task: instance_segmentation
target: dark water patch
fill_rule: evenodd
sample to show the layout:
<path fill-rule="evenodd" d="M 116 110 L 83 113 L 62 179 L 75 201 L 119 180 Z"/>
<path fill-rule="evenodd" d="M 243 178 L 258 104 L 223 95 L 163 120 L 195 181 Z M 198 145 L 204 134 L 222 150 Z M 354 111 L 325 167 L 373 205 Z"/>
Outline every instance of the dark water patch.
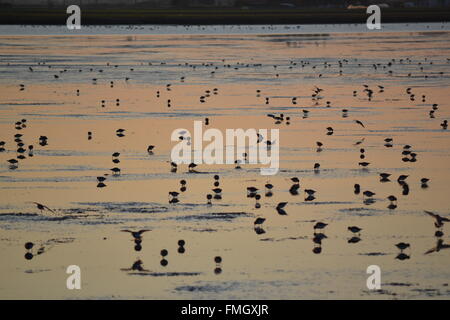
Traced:
<path fill-rule="evenodd" d="M 360 216 L 372 216 L 378 213 L 384 212 L 386 211 L 375 209 L 361 207 L 357 207 L 359 208 L 351 208 L 339 209 L 338 211 L 343 213 L 347 213 L 351 215 Z"/>
<path fill-rule="evenodd" d="M 95 208 L 101 208 L 99 209 L 94 209 L 97 210 L 120 213 L 158 213 L 165 212 L 169 211 L 168 207 L 162 206 L 158 204 L 153 203 L 141 202 L 79 202 L 76 204 L 82 205 L 91 206 Z"/>
<path fill-rule="evenodd" d="M 261 239 L 261 241 L 273 241 L 278 242 L 290 240 L 304 240 L 309 238 L 306 236 L 299 236 L 297 237 L 289 237 L 277 239 L 270 238 Z"/>
<path fill-rule="evenodd" d="M 217 212 L 215 213 L 211 213 L 195 215 L 182 216 L 171 218 L 171 219 L 188 221 L 195 220 L 223 220 L 230 221 L 235 219 L 239 217 L 243 217 L 252 216 L 252 214 L 244 212 L 227 212 L 219 213 L 221 212 Z"/>
<path fill-rule="evenodd" d="M 382 285 L 387 286 L 397 286 L 408 287 L 416 285 L 417 284 L 407 283 L 401 283 L 394 282 L 390 283 L 386 283 Z"/>
<path fill-rule="evenodd" d="M 68 214 L 74 215 L 75 214 L 87 214 L 84 216 L 91 216 L 89 217 L 96 216 L 104 216 L 100 214 L 91 215 L 90 212 L 99 212 L 99 209 L 94 208 L 92 209 L 74 208 L 69 208 L 67 209 L 61 209 L 60 211 L 65 213 Z"/>
<path fill-rule="evenodd" d="M 411 291 L 419 293 L 426 296 L 431 297 L 439 296 L 443 294 L 439 289 L 431 288 L 415 288 L 417 289 L 412 289 Z M 448 295 L 450 292 L 450 291 L 448 291 L 444 294 Z"/>
<path fill-rule="evenodd" d="M 396 296 L 397 294 L 393 292 L 387 290 L 381 289 L 379 290 L 373 290 L 369 291 L 365 290 L 362 292 L 365 293 L 367 295 L 371 295 L 376 294 L 383 295 Z"/>
<path fill-rule="evenodd" d="M 39 214 L 35 213 L 0 213 L 0 217 L 26 217 L 39 216 Z"/>
<path fill-rule="evenodd" d="M 23 116 L 37 117 L 54 118 L 66 118 L 89 119 L 118 119 L 123 120 L 127 119 L 154 118 L 201 118 L 205 115 L 201 113 L 181 112 L 174 112 L 170 113 L 160 112 L 140 112 L 110 111 L 112 112 L 107 112 L 95 114 L 70 114 L 66 113 L 64 114 L 24 113 Z M 215 114 L 209 113 L 210 116 L 219 116 L 219 114 Z"/>
<path fill-rule="evenodd" d="M 339 204 L 345 205 L 354 204 L 354 202 L 344 201 L 309 201 L 311 202 L 306 202 L 294 203 L 292 204 L 303 205 L 341 205 Z"/>
<path fill-rule="evenodd" d="M 198 232 L 215 232 L 219 231 L 216 229 L 206 228 L 204 229 L 191 229 L 191 231 Z"/>
<path fill-rule="evenodd" d="M 364 177 L 377 174 L 369 170 L 345 168 L 328 168 L 320 169 L 317 173 L 312 169 L 295 170 L 285 169 L 279 170 L 280 173 L 287 174 L 297 174 L 308 175 L 315 178 L 319 179 L 342 178 Z M 288 159 L 284 162 L 301 162 L 306 163 L 310 161 L 304 161 L 292 159 Z M 342 152 L 354 152 L 354 149 L 342 149 L 338 151 Z M 294 154 L 295 152 L 293 151 L 288 154 Z M 306 148 L 305 151 L 309 151 Z M 329 148 L 328 151 L 332 151 Z"/>
<path fill-rule="evenodd" d="M 40 216 L 43 217 L 39 220 L 44 221 L 57 221 L 74 220 L 80 218 L 79 216 L 66 215 L 66 216 L 56 217 Z"/>
<path fill-rule="evenodd" d="M 89 226 L 100 225 L 115 225 L 122 224 L 122 222 L 114 221 L 99 221 L 83 220 L 85 221 L 80 221 L 80 224 L 83 225 Z"/>
<path fill-rule="evenodd" d="M 52 216 L 34 213 L 2 213 L 0 216 L 0 221 L 7 222 L 16 223 L 20 221 L 27 222 L 57 222 L 74 220 L 78 221 L 79 220 L 83 220 L 83 218 L 92 218 L 92 216 L 85 214 L 76 214 L 56 215 Z M 100 217 L 97 214 L 96 217 Z"/>
<path fill-rule="evenodd" d="M 112 112 L 107 112 L 101 115 L 97 115 L 96 117 L 105 117 L 105 115 L 114 118 L 126 119 L 133 118 L 171 118 L 175 117 L 177 118 L 181 117 L 194 118 L 201 118 L 205 115 L 201 113 L 187 112 L 133 112 L 119 111 L 115 112 L 111 111 Z M 211 116 L 217 116 L 220 114 L 208 114 Z"/>
<path fill-rule="evenodd" d="M 33 103 L 29 102 L 31 103 L 0 103 L 0 105 L 5 106 L 38 106 L 55 105 L 64 105 L 64 103 L 63 102 L 59 103 L 49 102 Z"/>
<path fill-rule="evenodd" d="M 69 187 L 51 186 L 29 186 L 28 185 L 27 190 L 34 189 L 59 189 L 57 190 L 65 189 L 69 189 Z M 7 190 L 23 190 L 23 187 L 0 187 L 0 189 Z M 58 182 L 53 180 L 48 182 Z"/>
<path fill-rule="evenodd" d="M 51 271 L 51 269 L 34 269 L 36 270 L 28 269 L 30 270 L 25 270 L 24 273 L 31 274 L 46 272 Z"/>
<path fill-rule="evenodd" d="M 56 238 L 47 240 L 44 244 L 44 245 L 61 244 L 65 244 L 74 242 L 75 238 L 71 238 L 67 237 L 68 238 Z"/>
<path fill-rule="evenodd" d="M 127 274 L 130 275 L 146 276 L 157 277 L 169 277 L 188 276 L 197 276 L 201 274 L 201 272 L 165 272 L 161 273 L 155 272 L 131 272 Z"/>
<path fill-rule="evenodd" d="M 93 118 L 93 116 L 92 115 L 84 114 L 52 114 L 44 113 L 46 114 L 34 113 L 24 113 L 21 115 L 25 116 L 36 117 L 55 118 Z"/>
<path fill-rule="evenodd" d="M 207 284 L 203 285 L 199 285 L 181 286 L 175 288 L 175 291 L 190 292 L 203 292 L 218 293 L 224 291 L 231 290 L 237 287 L 237 283 L 230 283 L 232 284 L 215 285 Z"/>

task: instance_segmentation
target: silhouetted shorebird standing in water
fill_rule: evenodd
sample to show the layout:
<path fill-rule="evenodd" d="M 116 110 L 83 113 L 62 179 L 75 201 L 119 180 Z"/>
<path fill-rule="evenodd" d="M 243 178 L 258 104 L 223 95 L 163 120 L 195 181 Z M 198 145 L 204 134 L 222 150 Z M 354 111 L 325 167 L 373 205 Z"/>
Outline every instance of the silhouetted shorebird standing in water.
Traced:
<path fill-rule="evenodd" d="M 307 194 L 307 198 L 306 196 L 305 201 L 311 201 L 315 200 L 315 196 L 314 196 L 316 191 L 311 189 L 306 189 L 303 191 Z"/>
<path fill-rule="evenodd" d="M 170 192 L 169 193 L 169 203 L 178 203 L 179 201 L 177 197 L 178 197 L 179 193 L 174 191 Z"/>
<path fill-rule="evenodd" d="M 211 194 L 207 194 L 207 205 L 212 205 L 212 204 L 211 200 L 213 196 Z"/>
<path fill-rule="evenodd" d="M 347 229 L 353 233 L 356 234 L 360 235 L 360 233 L 362 230 L 362 229 L 356 226 L 349 226 Z"/>
<path fill-rule="evenodd" d="M 320 254 L 322 251 L 322 246 L 321 248 L 322 242 L 322 240 L 326 239 L 328 237 L 323 233 L 316 233 L 316 229 L 324 229 L 327 225 L 326 223 L 318 222 L 314 225 L 313 241 L 314 245 L 313 252 L 315 254 Z"/>
<path fill-rule="evenodd" d="M 314 226 L 313 228 L 314 230 L 319 229 L 323 229 L 329 224 L 321 222 L 317 222 Z"/>
<path fill-rule="evenodd" d="M 318 173 L 320 169 L 320 163 L 315 163 L 313 168 L 315 173 Z"/>
<path fill-rule="evenodd" d="M 397 182 L 401 185 L 405 183 L 406 183 L 406 179 L 408 178 L 408 175 L 400 175 L 397 180 Z"/>
<path fill-rule="evenodd" d="M 373 204 L 375 201 L 372 197 L 376 194 L 368 190 L 363 192 L 363 203 L 367 205 Z"/>
<path fill-rule="evenodd" d="M 166 249 L 162 249 L 164 250 L 161 250 L 160 255 L 161 253 L 162 260 L 160 262 L 161 266 L 166 267 L 168 264 L 168 262 L 165 257 L 168 255 L 168 251 Z"/>
<path fill-rule="evenodd" d="M 185 241 L 183 240 L 179 240 L 177 243 L 179 247 L 178 246 L 177 252 L 181 254 L 185 253 Z"/>
<path fill-rule="evenodd" d="M 263 228 L 262 229 L 262 225 L 266 220 L 267 219 L 260 217 L 258 217 L 254 222 L 254 230 L 257 235 L 264 234 L 265 232 Z"/>
<path fill-rule="evenodd" d="M 364 191 L 363 194 L 364 196 L 370 198 L 374 196 L 375 194 L 376 196 L 376 194 L 368 190 L 366 191 Z"/>
<path fill-rule="evenodd" d="M 361 241 L 361 238 L 357 236 L 354 236 L 350 238 L 346 241 L 348 242 L 346 243 L 353 244 L 357 243 Z"/>
<path fill-rule="evenodd" d="M 410 256 L 402 252 L 396 256 L 396 259 L 403 261 L 404 260 L 410 259 Z"/>
<path fill-rule="evenodd" d="M 194 163 L 190 163 L 188 167 L 188 172 L 191 173 L 196 173 L 198 172 L 194 169 L 198 166 Z"/>
<path fill-rule="evenodd" d="M 334 129 L 331 127 L 327 127 L 326 130 L 327 128 L 327 133 L 325 134 L 329 135 L 333 135 L 334 133 Z"/>
<path fill-rule="evenodd" d="M 106 187 L 106 184 L 104 182 L 106 179 L 106 177 L 102 176 L 98 176 L 97 179 L 97 183 L 98 181 L 97 187 L 100 188 Z"/>
<path fill-rule="evenodd" d="M 266 220 L 265 218 L 259 217 L 254 221 L 254 226 L 261 226 Z"/>
<path fill-rule="evenodd" d="M 186 180 L 182 179 L 184 180 L 180 180 L 180 186 L 181 184 L 180 190 L 181 192 L 185 192 L 186 190 Z"/>
<path fill-rule="evenodd" d="M 120 153 L 119 152 L 114 152 L 112 155 L 112 162 L 116 164 L 121 162 L 120 161 L 118 158 L 120 155 Z"/>
<path fill-rule="evenodd" d="M 421 188 L 424 189 L 428 188 L 428 182 L 431 180 L 427 178 L 422 178 L 421 181 Z"/>
<path fill-rule="evenodd" d="M 366 149 L 362 148 L 360 150 L 360 158 L 361 160 L 365 159 L 365 150 Z"/>
<path fill-rule="evenodd" d="M 408 184 L 404 182 L 404 183 L 401 184 L 402 188 L 402 195 L 407 196 L 409 193 L 409 186 Z"/>
<path fill-rule="evenodd" d="M 218 274 L 222 273 L 221 262 L 222 264 L 222 258 L 220 256 L 216 256 L 214 259 L 214 261 L 216 264 L 216 268 L 214 269 L 214 273 L 218 275 Z"/>
<path fill-rule="evenodd" d="M 393 146 L 392 141 L 393 143 L 393 139 L 391 138 L 386 138 L 384 139 L 385 143 L 384 146 L 388 148 L 392 148 Z"/>
<path fill-rule="evenodd" d="M 258 194 L 256 195 L 255 196 L 255 202 L 256 200 L 255 204 L 255 208 L 258 209 L 262 206 L 260 205 L 259 201 L 261 197 L 262 196 Z"/>
<path fill-rule="evenodd" d="M 102 188 L 106 187 L 106 184 L 102 182 L 98 182 L 97 187 L 98 188 Z"/>
<path fill-rule="evenodd" d="M 27 242 L 26 244 L 25 242 L 25 246 L 24 244 L 26 250 L 31 250 L 33 248 L 34 244 L 31 242 Z"/>
<path fill-rule="evenodd" d="M 34 256 L 32 252 L 33 251 L 31 251 L 34 246 L 34 243 L 30 242 L 26 242 L 24 246 L 27 251 L 24 257 L 25 257 L 26 260 L 31 260 Z"/>
<path fill-rule="evenodd" d="M 220 183 L 220 176 L 218 175 L 214 175 L 214 184 L 213 182 L 214 187 L 219 187 Z"/>
<path fill-rule="evenodd" d="M 123 137 L 125 136 L 124 132 L 127 130 L 124 129 L 117 129 L 116 131 L 116 135 L 119 137 Z"/>
<path fill-rule="evenodd" d="M 252 187 L 247 187 L 247 197 L 253 198 L 254 197 L 255 197 L 258 191 L 258 188 L 251 186 Z"/>
<path fill-rule="evenodd" d="M 410 247 L 410 244 L 409 243 L 399 242 L 401 243 L 397 243 L 396 246 L 399 250 L 400 248 L 401 253 L 402 252 L 406 249 Z"/>
<path fill-rule="evenodd" d="M 316 142 L 317 147 L 316 152 L 320 152 L 324 149 L 321 147 L 323 147 L 323 143 L 319 141 Z"/>
<path fill-rule="evenodd" d="M 358 165 L 363 167 L 363 169 L 367 169 L 367 167 L 371 164 L 368 162 L 359 162 Z"/>
<path fill-rule="evenodd" d="M 389 177 L 392 175 L 388 173 L 380 173 L 380 182 L 387 182 L 391 181 L 389 179 Z"/>
<path fill-rule="evenodd" d="M 391 202 L 388 207 L 389 209 L 393 209 L 397 208 L 397 197 L 392 195 L 388 197 L 388 200 Z"/>
<path fill-rule="evenodd" d="M 273 195 L 272 191 L 273 187 L 273 185 L 269 183 L 266 183 L 265 186 L 265 192 L 266 190 L 265 195 L 267 197 L 271 197 Z"/>
<path fill-rule="evenodd" d="M 9 159 L 8 161 L 10 165 L 9 166 L 10 169 L 17 169 L 18 167 L 18 165 L 19 161 L 15 159 Z"/>
<path fill-rule="evenodd" d="M 300 183 L 299 185 L 300 180 L 296 177 L 294 177 L 290 179 L 293 183 L 294 184 L 290 187 L 289 191 L 291 195 L 298 195 L 298 190 L 300 187 Z"/>
<path fill-rule="evenodd" d="M 214 192 L 214 199 L 217 200 L 221 200 L 222 198 L 222 189 L 220 188 L 215 188 L 211 190 Z"/>
<path fill-rule="evenodd" d="M 321 233 L 315 233 L 314 231 L 314 234 L 313 239 L 312 239 L 314 244 L 317 245 L 319 246 L 317 247 L 321 247 L 322 243 L 322 240 L 327 238 L 327 236 L 325 234 Z"/>
<path fill-rule="evenodd" d="M 39 144 L 42 146 L 44 146 L 48 145 L 48 138 L 45 136 L 40 136 L 39 140 Z"/>
<path fill-rule="evenodd" d="M 119 176 L 121 173 L 121 169 L 117 167 L 113 167 L 115 168 L 110 169 L 112 172 L 114 177 L 115 176 Z"/>
<path fill-rule="evenodd" d="M 318 247 L 314 247 L 312 251 L 314 252 L 312 253 L 319 254 L 322 252 L 322 249 L 320 245 Z"/>
<path fill-rule="evenodd" d="M 284 209 L 287 204 L 287 202 L 281 202 L 277 205 L 276 209 L 279 215 L 287 215 L 286 211 Z"/>

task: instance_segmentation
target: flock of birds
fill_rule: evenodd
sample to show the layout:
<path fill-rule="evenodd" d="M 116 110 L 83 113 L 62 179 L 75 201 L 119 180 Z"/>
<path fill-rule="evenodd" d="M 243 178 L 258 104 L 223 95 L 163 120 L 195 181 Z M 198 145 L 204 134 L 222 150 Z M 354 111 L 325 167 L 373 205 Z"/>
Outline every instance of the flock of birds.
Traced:
<path fill-rule="evenodd" d="M 10 170 L 15 170 L 19 168 L 19 163 L 33 157 L 35 148 L 32 144 L 26 145 L 25 140 L 25 134 L 19 133 L 27 129 L 27 119 L 22 119 L 14 123 L 17 132 L 12 139 L 17 145 L 10 150 L 16 153 L 16 157 L 8 160 Z M 431 212 L 424 211 L 435 220 L 437 245 L 425 253 L 427 254 L 449 248 L 443 241 L 443 225 L 450 219 Z M 276 189 L 274 185 L 268 181 L 264 186 L 264 193 L 256 186 L 246 186 L 247 197 L 255 200 L 254 209 L 262 208 L 260 202 L 263 193 L 266 198 L 272 197 Z M 318 254 L 322 252 L 322 243 L 327 237 L 324 232 L 331 222 L 321 221 L 314 221 L 312 240 L 314 244 L 313 253 Z M 114 166 L 110 168 L 108 173 L 96 177 L 98 189 L 107 187 L 106 181 L 109 176 L 115 177 L 121 175 L 120 160 L 121 152 L 113 152 L 110 157 Z M 306 188 L 302 190 L 299 177 L 291 177 L 292 184 L 289 190 L 290 195 L 295 196 L 299 195 L 301 190 L 305 195 L 304 201 L 315 201 L 317 192 L 313 189 Z M 211 207 L 214 202 L 222 200 L 223 193 L 219 174 L 214 174 L 213 179 L 213 187 L 210 193 L 206 193 L 206 204 Z M 354 90 L 352 96 L 362 94 L 369 102 L 378 94 L 382 95 L 386 87 L 379 85 L 373 88 L 365 83 L 360 91 Z M 331 101 L 322 102 L 325 89 L 317 87 L 312 88 L 311 99 L 314 106 L 324 106 L 329 108 L 333 105 Z M 187 191 L 188 180 L 182 178 L 180 182 L 180 189 L 168 192 L 168 203 L 173 204 L 180 202 L 180 195 Z M 418 160 L 418 156 L 411 145 L 403 145 L 400 157 L 401 161 L 414 163 Z M 143 233 L 151 231 L 147 229 L 134 231 L 129 229 L 120 231 L 131 233 L 133 239 L 135 251 L 142 251 Z M 362 190 L 360 184 L 354 184 L 354 195 L 362 194 L 364 204 L 374 203 L 376 193 L 370 190 Z M 392 75 L 391 67 L 395 64 L 413 64 L 412 60 L 408 58 L 398 60 L 394 59 L 386 64 L 373 64 L 372 68 L 386 70 L 387 74 Z M 359 159 L 357 163 L 364 170 L 368 170 L 371 163 L 366 158 L 366 149 L 359 146 L 364 142 L 364 138 L 354 144 L 359 147 Z M 270 114 L 266 115 L 277 125 L 290 125 L 292 117 L 282 113 L 278 114 Z M 352 225 L 347 228 L 350 235 L 347 243 L 357 243 L 361 240 L 360 236 L 363 229 L 359 226 Z M 399 175 L 396 180 L 399 185 L 403 196 L 409 195 L 408 175 Z M 401 251 L 396 258 L 400 260 L 410 259 L 410 255 L 404 252 L 411 247 L 409 243 L 400 242 L 394 245 Z M 268 218 L 257 216 L 253 223 L 253 228 L 257 235 L 265 233 L 263 226 Z M 404 90 L 410 102 L 419 97 L 424 104 L 427 100 L 426 95 L 415 92 L 409 87 Z M 207 103 L 210 96 L 218 94 L 219 88 L 206 89 L 199 98 L 200 103 Z M 312 70 L 318 69 L 318 65 L 311 66 L 309 61 L 302 61 L 298 62 L 290 61 L 288 64 L 290 69 L 297 67 L 304 68 L 310 66 Z M 278 202 L 274 208 L 278 215 L 282 216 L 287 215 L 287 208 L 288 202 Z M 238 63 L 233 66 L 222 60 L 222 68 L 232 68 L 236 70 L 259 65 Z M 397 209 L 397 196 L 391 195 L 387 197 L 389 210 Z M 48 211 L 56 215 L 56 211 L 41 203 L 33 202 L 41 213 Z M 168 252 L 165 248 L 160 251 L 162 259 L 160 263 L 163 267 L 168 265 Z M 146 270 L 141 260 L 137 260 L 129 270 L 138 271 Z M 439 108 L 439 104 L 433 103 L 428 114 L 429 118 L 434 119 Z M 247 161 L 247 154 L 242 154 L 242 160 L 235 161 L 235 169 L 240 170 Z M 266 145 L 269 149 L 276 142 L 267 140 L 258 133 L 257 141 Z M 201 171 L 197 164 L 192 163 L 187 166 L 188 173 L 200 173 Z M 392 174 L 385 172 L 379 173 L 381 183 L 389 182 Z M 342 75 L 344 66 L 350 62 L 344 59 L 337 62 L 338 73 Z M 39 147 L 44 148 L 48 145 L 48 138 L 43 135 L 38 138 Z M 186 244 L 185 240 L 178 240 L 178 254 L 184 254 Z M 383 147 L 392 148 L 395 140 L 391 137 L 385 137 Z M 310 109 L 302 108 L 301 113 L 304 119 L 311 117 L 314 111 Z M 316 141 L 315 152 L 321 152 L 327 147 L 322 141 Z M 215 273 L 220 273 L 222 258 L 218 256 L 213 259 L 216 264 Z M 179 169 L 179 164 L 167 160 L 170 164 L 169 172 L 176 173 Z M 51 76 L 58 81 L 68 69 L 62 69 Z M 145 151 L 149 156 L 153 155 L 157 147 L 150 144 Z M 212 68 L 211 75 L 219 69 L 218 65 L 203 63 L 202 66 Z M 327 136 L 331 136 L 336 132 L 332 126 L 327 126 L 324 131 Z M 118 128 L 115 135 L 120 138 L 126 136 L 126 129 Z M 428 188 L 429 178 L 424 177 L 420 181 L 421 188 Z M 312 169 L 316 174 L 320 173 L 321 164 L 317 162 L 312 165 Z M 439 126 L 443 131 L 448 129 L 448 121 L 443 119 Z M 354 119 L 354 124 L 366 129 L 366 125 L 362 120 Z M 424 71 L 423 64 L 432 62 L 426 60 L 416 63 L 420 71 Z M 134 68 L 129 68 L 129 74 L 122 80 L 131 81 Z M 5 141 L 0 141 L 0 152 L 5 152 L 7 147 Z M 342 118 L 349 117 L 350 109 L 342 109 Z M 90 68 L 89 73 L 103 73 L 103 69 Z M 39 67 L 46 66 L 53 71 L 54 67 L 43 62 L 38 62 Z M 321 66 L 325 69 L 330 69 L 333 65 L 327 61 Z M 291 105 L 298 105 L 298 97 L 291 97 Z M 172 90 L 172 83 L 166 83 L 165 90 L 169 92 Z M 33 247 L 33 243 L 27 242 L 24 247 L 30 251 Z M 173 100 L 167 99 L 167 108 L 173 108 Z M 26 91 L 26 84 L 19 84 L 19 91 Z M 267 105 L 271 104 L 270 97 L 264 97 L 263 101 Z M 99 80 L 97 76 L 91 79 L 93 85 L 97 85 Z M 107 100 L 101 100 L 101 108 L 107 108 Z M 192 71 L 198 67 L 194 64 L 186 64 Z M 120 107 L 121 103 L 120 99 L 114 99 L 115 106 Z M 92 140 L 94 132 L 88 131 L 88 140 Z M 210 118 L 204 118 L 204 125 L 209 126 Z M 261 97 L 262 92 L 259 88 L 256 92 L 257 98 Z M 107 63 L 107 68 L 116 68 L 119 66 Z M 38 72 L 31 65 L 28 72 Z M 181 76 L 179 82 L 185 82 L 187 77 Z M 114 81 L 109 81 L 109 87 L 114 88 Z M 162 92 L 156 91 L 156 97 L 160 98 Z M 181 131 L 180 140 L 187 139 Z M 31 260 L 30 252 L 26 252 L 26 258 Z M 76 89 L 76 96 L 80 96 L 80 89 Z M 318 78 L 322 77 L 322 73 L 317 73 Z M 278 66 L 274 65 L 272 69 L 277 70 Z M 276 77 L 281 77 L 277 71 Z M 429 76 L 424 74 L 424 79 Z M 410 72 L 407 76 L 412 77 Z"/>
<path fill-rule="evenodd" d="M 144 229 L 136 231 L 128 230 L 122 230 L 122 232 L 130 233 L 133 238 L 134 245 L 134 250 L 140 252 L 142 249 L 143 234 L 146 232 L 151 231 L 150 229 Z M 130 268 L 123 268 L 120 270 L 128 272 L 132 271 L 143 272 L 150 272 L 150 270 L 144 268 L 142 260 L 138 258 L 133 264 Z M 168 258 L 169 252 L 167 249 L 163 249 L 159 252 L 161 257 L 160 264 L 163 267 L 167 267 L 169 263 Z M 222 271 L 222 265 L 221 267 L 222 260 L 222 256 L 215 256 L 214 261 L 216 265 L 214 271 L 215 274 L 220 274 Z M 178 248 L 177 250 L 178 254 L 184 254 L 186 251 L 186 244 L 185 240 L 181 239 L 177 241 Z"/>

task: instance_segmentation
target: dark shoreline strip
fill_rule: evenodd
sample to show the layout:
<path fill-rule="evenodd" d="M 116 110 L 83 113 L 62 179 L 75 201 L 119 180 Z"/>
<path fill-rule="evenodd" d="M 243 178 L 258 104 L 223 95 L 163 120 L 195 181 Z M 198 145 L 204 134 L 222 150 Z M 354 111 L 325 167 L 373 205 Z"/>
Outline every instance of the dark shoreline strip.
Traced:
<path fill-rule="evenodd" d="M 236 9 L 168 9 L 124 8 L 116 7 L 104 9 L 93 7 L 82 8 L 82 25 L 130 25 L 153 24 L 198 25 L 247 24 L 315 24 L 365 23 L 368 16 L 364 10 L 330 9 L 301 9 L 279 10 L 255 9 L 248 10 Z M 19 25 L 24 24 L 64 25 L 68 16 L 65 11 L 65 7 L 44 8 L 40 7 L 0 7 L 0 24 L 4 25 L 9 24 Z M 443 22 L 450 22 L 450 6 L 442 8 L 402 8 L 382 9 L 381 23 Z"/>

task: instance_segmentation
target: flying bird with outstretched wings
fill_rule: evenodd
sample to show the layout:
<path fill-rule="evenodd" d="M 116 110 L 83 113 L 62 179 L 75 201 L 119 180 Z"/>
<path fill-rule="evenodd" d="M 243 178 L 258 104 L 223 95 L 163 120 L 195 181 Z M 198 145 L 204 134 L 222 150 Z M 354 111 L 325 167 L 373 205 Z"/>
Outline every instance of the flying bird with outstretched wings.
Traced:
<path fill-rule="evenodd" d="M 41 212 L 45 210 L 47 210 L 53 213 L 56 213 L 53 210 L 46 206 L 42 204 L 37 202 L 33 202 Z"/>
<path fill-rule="evenodd" d="M 144 232 L 151 231 L 150 229 L 145 229 L 137 231 L 133 231 L 126 229 L 128 230 L 120 230 L 123 232 L 128 232 L 132 234 L 133 238 L 137 239 L 141 239 Z"/>
<path fill-rule="evenodd" d="M 437 228 L 441 228 L 444 224 L 444 222 L 450 222 L 450 219 L 446 218 L 432 212 L 428 211 L 425 210 L 425 214 L 426 213 L 435 219 L 435 225 Z"/>

